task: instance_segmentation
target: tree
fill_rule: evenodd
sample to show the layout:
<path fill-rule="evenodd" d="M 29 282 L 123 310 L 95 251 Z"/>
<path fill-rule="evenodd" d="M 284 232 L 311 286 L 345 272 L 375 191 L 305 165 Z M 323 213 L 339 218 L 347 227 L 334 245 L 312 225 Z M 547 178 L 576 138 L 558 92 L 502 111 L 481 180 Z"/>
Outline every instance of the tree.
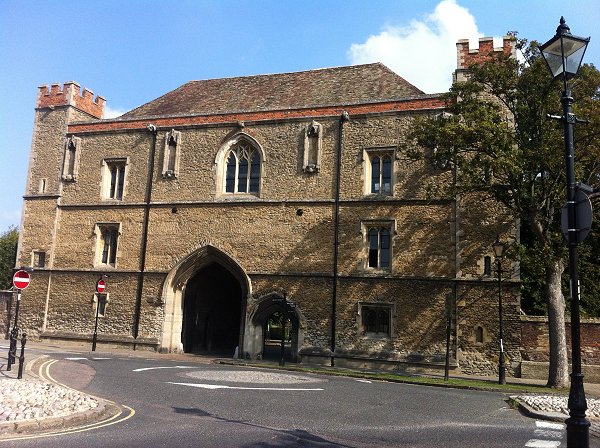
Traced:
<path fill-rule="evenodd" d="M 429 159 L 434 165 L 453 172 L 454 181 L 437 188 L 436 193 L 453 197 L 475 193 L 500 203 L 527 228 L 528 246 L 520 252 L 533 268 L 544 275 L 544 292 L 548 314 L 550 341 L 550 360 L 548 385 L 552 387 L 568 386 L 568 365 L 565 331 L 565 304 L 561 280 L 566 267 L 568 254 L 560 226 L 560 213 L 566 199 L 563 129 L 562 122 L 548 119 L 546 114 L 561 115 L 561 86 L 552 80 L 539 51 L 537 43 L 519 39 L 516 46 L 524 56 L 523 62 L 503 54 L 494 54 L 485 62 L 470 67 L 470 75 L 467 81 L 454 84 L 445 97 L 447 109 L 441 116 L 422 117 L 415 120 L 406 150 L 411 157 Z M 570 83 L 575 100 L 574 111 L 579 118 L 590 119 L 591 125 L 577 125 L 575 133 L 576 167 L 577 179 L 592 185 L 599 185 L 600 176 L 600 73 L 590 64 L 581 67 L 578 78 Z"/>
<path fill-rule="evenodd" d="M 10 227 L 8 230 L 0 235 L 0 290 L 9 289 L 12 285 L 12 281 L 13 269 L 15 265 L 15 261 L 18 238 L 18 230 L 14 227 Z"/>

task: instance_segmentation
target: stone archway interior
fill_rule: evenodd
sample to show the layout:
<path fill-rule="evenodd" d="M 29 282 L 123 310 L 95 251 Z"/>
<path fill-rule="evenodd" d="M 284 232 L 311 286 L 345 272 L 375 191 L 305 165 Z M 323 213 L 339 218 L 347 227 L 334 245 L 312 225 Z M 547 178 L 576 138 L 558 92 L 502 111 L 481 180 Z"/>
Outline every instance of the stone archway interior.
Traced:
<path fill-rule="evenodd" d="M 183 303 L 182 341 L 184 352 L 202 354 L 217 354 L 232 357 L 240 340 L 240 330 L 242 303 L 242 288 L 238 280 L 225 268 L 219 264 L 213 262 L 203 267 L 194 274 L 187 283 Z"/>
<path fill-rule="evenodd" d="M 277 310 L 268 316 L 263 326 L 264 331 L 263 346 L 263 359 L 281 359 L 281 343 L 283 328 L 282 321 L 283 323 L 284 318 L 282 310 Z M 294 331 L 292 320 L 286 315 L 284 342 L 284 356 L 286 360 L 292 360 L 291 346 L 292 338 Z"/>

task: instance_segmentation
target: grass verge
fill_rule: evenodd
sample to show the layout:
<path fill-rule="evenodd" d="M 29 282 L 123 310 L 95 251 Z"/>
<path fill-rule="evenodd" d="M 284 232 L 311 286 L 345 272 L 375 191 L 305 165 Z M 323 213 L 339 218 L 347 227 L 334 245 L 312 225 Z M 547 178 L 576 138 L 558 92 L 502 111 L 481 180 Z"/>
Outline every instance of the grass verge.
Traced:
<path fill-rule="evenodd" d="M 372 380 L 377 381 L 383 381 L 440 387 L 475 390 L 499 392 L 504 393 L 533 393 L 547 395 L 559 395 L 568 394 L 568 389 L 558 389 L 534 384 L 510 383 L 503 385 L 499 384 L 492 379 L 487 380 L 460 378 L 449 378 L 447 382 L 441 377 L 413 375 L 408 375 L 400 373 L 361 371 L 331 367 L 299 366 L 287 365 L 283 367 L 272 364 L 258 364 L 245 362 L 241 364 L 252 367 L 266 368 L 289 371 L 334 376 L 339 376 Z"/>

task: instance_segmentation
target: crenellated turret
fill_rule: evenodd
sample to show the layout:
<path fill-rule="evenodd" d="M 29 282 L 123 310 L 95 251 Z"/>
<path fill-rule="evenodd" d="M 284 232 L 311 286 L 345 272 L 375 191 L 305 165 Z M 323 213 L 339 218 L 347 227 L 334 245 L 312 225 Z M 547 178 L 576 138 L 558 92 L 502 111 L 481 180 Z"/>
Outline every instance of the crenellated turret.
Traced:
<path fill-rule="evenodd" d="M 102 118 L 106 99 L 98 95 L 94 100 L 94 93 L 90 90 L 84 87 L 82 95 L 80 87 L 76 82 L 71 81 L 64 83 L 62 90 L 60 84 L 52 84 L 50 88 L 46 85 L 38 86 L 39 91 L 36 103 L 36 108 L 53 108 L 59 106 L 73 106 L 82 111 L 96 118 Z"/>

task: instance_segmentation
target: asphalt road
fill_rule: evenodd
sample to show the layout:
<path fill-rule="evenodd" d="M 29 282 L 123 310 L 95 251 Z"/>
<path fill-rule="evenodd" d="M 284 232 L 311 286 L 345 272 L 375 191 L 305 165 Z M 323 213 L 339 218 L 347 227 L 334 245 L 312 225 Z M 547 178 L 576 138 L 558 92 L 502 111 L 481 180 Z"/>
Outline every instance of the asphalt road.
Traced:
<path fill-rule="evenodd" d="M 124 414 L 106 425 L 84 428 L 78 432 L 11 441 L 9 446 L 74 448 L 89 447 L 417 447 L 566 447 L 564 430 L 558 425 L 548 426 L 509 408 L 503 394 L 361 380 L 245 367 L 202 363 L 192 358 L 185 361 L 148 358 L 54 352 L 49 355 L 60 362 L 53 363 L 51 373 L 55 379 L 76 389 L 114 401 L 124 406 Z"/>

